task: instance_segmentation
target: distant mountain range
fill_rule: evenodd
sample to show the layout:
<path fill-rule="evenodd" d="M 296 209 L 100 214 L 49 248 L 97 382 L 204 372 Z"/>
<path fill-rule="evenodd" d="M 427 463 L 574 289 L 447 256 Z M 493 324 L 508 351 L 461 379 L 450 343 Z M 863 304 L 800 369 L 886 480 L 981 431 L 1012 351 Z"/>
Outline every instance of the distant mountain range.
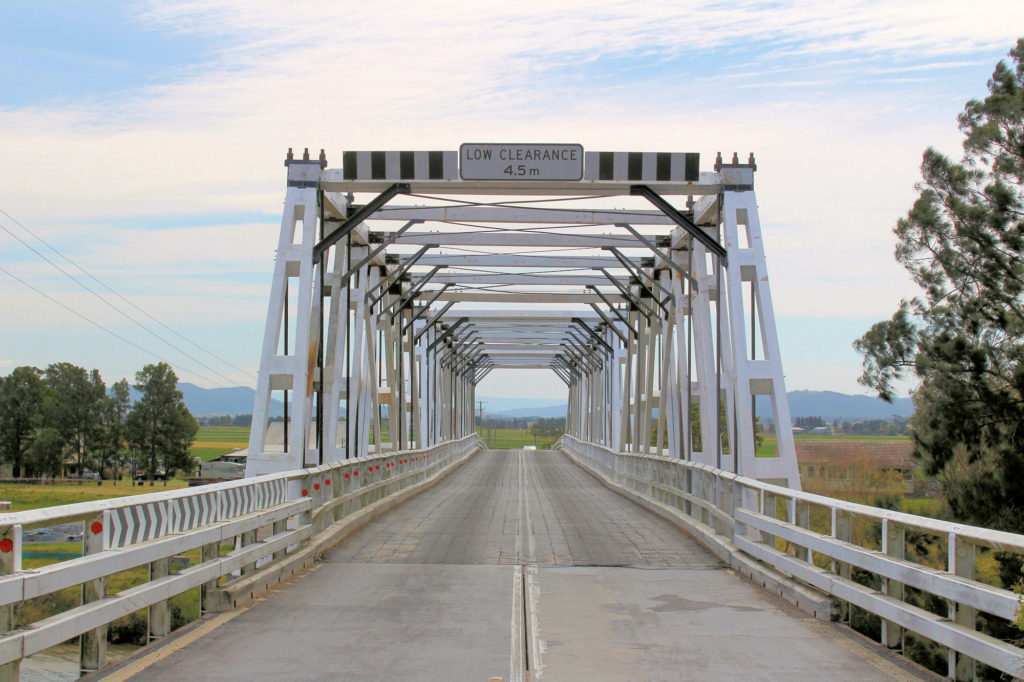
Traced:
<path fill-rule="evenodd" d="M 252 414 L 255 400 L 255 390 L 248 387 L 215 388 L 207 389 L 185 382 L 178 382 L 178 389 L 182 392 L 186 406 L 194 416 L 232 415 Z M 272 416 L 283 416 L 283 402 L 272 399 L 270 411 Z M 131 391 L 132 402 L 139 396 L 133 387 Z"/>
<path fill-rule="evenodd" d="M 844 394 L 832 391 L 817 391 L 801 390 L 788 392 L 791 417 L 819 416 L 828 421 L 837 419 L 851 421 L 875 419 L 890 419 L 895 415 L 908 418 L 915 410 L 911 398 L 897 398 L 891 404 L 873 396 Z M 521 401 L 530 404 L 500 409 L 491 409 L 489 401 L 495 402 L 500 399 L 480 398 L 486 403 L 485 412 L 494 416 L 515 417 L 560 417 L 565 415 L 566 403 L 551 404 L 555 401 Z M 757 401 L 757 414 L 766 422 L 773 418 L 770 400 L 765 396 L 758 396 Z M 515 402 L 515 399 L 504 399 L 508 402 Z"/>
<path fill-rule="evenodd" d="M 895 415 L 909 417 L 915 408 L 910 398 L 897 398 L 891 404 L 871 396 L 846 394 L 830 391 L 815 391 L 802 390 L 788 392 L 791 417 L 819 416 L 828 421 L 839 419 L 852 421 L 871 419 L 888 419 Z M 247 387 L 217 388 L 205 389 L 187 382 L 180 382 L 178 386 L 190 411 L 196 416 L 252 414 L 255 397 L 254 389 Z M 557 418 L 566 415 L 566 401 L 555 399 L 508 398 L 482 396 L 477 399 L 484 403 L 484 413 L 492 416 Z M 760 395 L 757 400 L 757 414 L 766 421 L 772 418 L 770 400 Z M 283 404 L 275 399 L 271 406 L 271 416 L 283 415 Z"/>
<path fill-rule="evenodd" d="M 562 402 L 554 405 L 537 407 L 525 407 L 495 412 L 485 409 L 485 415 L 499 416 L 504 417 L 526 417 L 557 418 L 566 416 L 567 403 Z"/>
<path fill-rule="evenodd" d="M 791 417 L 819 416 L 828 421 L 839 419 L 851 421 L 874 419 L 889 419 L 896 415 L 908 418 L 914 411 L 913 401 L 909 398 L 897 398 L 890 404 L 876 397 L 864 395 L 852 395 L 829 391 L 818 391 L 800 390 L 788 392 Z M 767 397 L 758 397 L 758 414 L 771 418 L 772 414 L 770 402 Z"/>
<path fill-rule="evenodd" d="M 484 412 L 493 415 L 522 416 L 546 416 L 543 414 L 534 412 L 533 410 L 542 410 L 546 408 L 553 408 L 557 410 L 559 415 L 564 415 L 567 401 L 560 399 L 520 398 L 513 398 L 478 396 L 477 401 L 484 403 Z M 519 415 L 512 415 L 511 412 L 519 412 L 525 409 L 529 414 Z"/>

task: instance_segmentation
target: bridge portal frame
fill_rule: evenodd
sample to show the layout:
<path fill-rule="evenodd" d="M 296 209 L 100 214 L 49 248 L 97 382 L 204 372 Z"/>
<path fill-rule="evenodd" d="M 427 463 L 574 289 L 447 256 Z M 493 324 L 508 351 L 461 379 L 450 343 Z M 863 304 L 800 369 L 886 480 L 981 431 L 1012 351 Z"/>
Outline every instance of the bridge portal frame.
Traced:
<path fill-rule="evenodd" d="M 800 487 L 754 185 L 755 161 L 723 163 L 720 154 L 713 171 L 671 181 L 634 176 L 574 181 L 468 181 L 457 178 L 455 152 L 441 152 L 441 176 L 394 177 L 392 161 L 363 173 L 371 152 L 345 152 L 346 168 L 327 168 L 326 157 L 295 159 L 289 150 L 287 189 L 258 378 L 247 472 L 251 476 L 461 438 L 474 430 L 475 387 L 494 367 L 549 368 L 569 387 L 568 434 L 625 452 L 652 453 L 704 463 L 766 481 Z M 407 196 L 586 197 L 643 196 L 655 209 L 555 208 L 534 205 L 464 201 L 443 205 L 398 205 L 397 198 Z M 437 232 L 410 228 L 435 221 L 445 223 L 611 225 L 613 234 L 510 230 Z M 551 268 L 550 256 L 492 251 L 513 248 L 600 249 L 573 262 L 593 274 L 519 273 L 514 268 Z M 778 448 L 775 457 L 755 457 L 755 395 L 767 395 L 772 402 Z M 529 303 L 548 300 L 589 306 L 542 315 L 536 309 L 516 315 L 462 309 L 463 303 Z M 283 391 L 285 407 L 284 441 L 279 451 L 268 443 L 266 425 L 274 391 Z M 402 221 L 403 227 L 391 232 L 369 230 L 366 221 Z M 493 250 L 470 254 L 440 253 L 438 249 L 467 246 Z M 688 196 L 687 209 L 679 210 L 665 197 Z M 466 275 L 456 269 L 481 266 L 499 269 Z M 669 229 L 668 235 L 644 235 L 639 228 Z M 367 204 L 355 204 L 356 194 L 372 195 Z M 416 253 L 398 253 L 398 249 L 416 245 Z"/>

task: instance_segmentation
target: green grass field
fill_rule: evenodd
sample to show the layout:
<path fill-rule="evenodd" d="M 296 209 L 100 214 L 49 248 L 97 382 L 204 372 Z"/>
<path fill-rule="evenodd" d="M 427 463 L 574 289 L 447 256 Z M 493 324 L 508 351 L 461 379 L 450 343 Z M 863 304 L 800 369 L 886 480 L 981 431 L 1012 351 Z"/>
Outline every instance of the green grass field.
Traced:
<path fill-rule="evenodd" d="M 209 461 L 219 456 L 244 448 L 248 447 L 250 427 L 216 426 L 214 427 L 200 427 L 190 451 L 193 457 L 198 457 L 204 461 Z"/>
<path fill-rule="evenodd" d="M 478 431 L 479 435 L 483 438 L 488 447 L 492 449 L 520 449 L 527 445 L 535 446 L 539 449 L 549 449 L 557 439 L 557 436 L 535 437 L 528 430 L 522 429 L 494 428 L 481 427 Z"/>
<path fill-rule="evenodd" d="M 159 481 L 152 485 L 133 486 L 130 481 L 104 481 L 100 484 L 94 481 L 66 482 L 50 484 L 6 483 L 0 484 L 0 500 L 11 501 L 11 511 L 18 511 L 139 494 L 163 490 L 187 487 L 187 481 L 176 479 L 166 483 Z M 216 457 L 248 446 L 249 427 L 201 427 L 191 450 L 192 455 L 207 461 Z"/>
<path fill-rule="evenodd" d="M 101 484 L 91 481 L 52 484 L 6 483 L 0 484 L 0 500 L 10 501 L 12 505 L 11 511 L 22 511 L 31 509 L 111 498 L 187 487 L 187 482 L 180 480 L 173 480 L 166 483 L 157 481 L 152 488 L 148 485 L 133 486 L 130 481 L 111 482 L 106 480 Z"/>

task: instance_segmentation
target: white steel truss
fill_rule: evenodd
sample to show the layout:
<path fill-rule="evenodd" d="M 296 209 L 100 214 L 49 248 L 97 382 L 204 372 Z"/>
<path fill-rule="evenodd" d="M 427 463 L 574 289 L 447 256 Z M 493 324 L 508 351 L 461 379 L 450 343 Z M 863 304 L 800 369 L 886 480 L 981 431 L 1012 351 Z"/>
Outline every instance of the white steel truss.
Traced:
<path fill-rule="evenodd" d="M 250 476 L 393 450 L 427 447 L 474 432 L 475 385 L 494 368 L 550 368 L 568 387 L 567 433 L 620 451 L 661 455 L 709 464 L 762 480 L 800 487 L 754 186 L 755 163 L 717 159 L 713 171 L 700 172 L 698 155 L 587 153 L 584 178 L 577 181 L 462 181 L 455 152 L 345 152 L 342 169 L 328 169 L 325 157 L 294 159 L 289 149 L 287 191 L 261 359 L 247 469 Z M 770 399 L 778 450 L 773 457 L 755 456 L 756 407 L 759 394 Z M 284 421 L 270 420 L 274 397 L 284 404 Z M 687 196 L 685 208 L 677 208 L 664 197 Z M 629 208 L 608 207 L 626 200 L 643 204 Z"/>

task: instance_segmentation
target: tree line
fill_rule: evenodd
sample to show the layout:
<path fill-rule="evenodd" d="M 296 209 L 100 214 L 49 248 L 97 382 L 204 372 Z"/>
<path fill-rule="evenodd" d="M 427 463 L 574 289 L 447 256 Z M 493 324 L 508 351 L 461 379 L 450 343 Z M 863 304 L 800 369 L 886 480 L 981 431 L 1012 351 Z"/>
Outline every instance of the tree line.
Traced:
<path fill-rule="evenodd" d="M 891 419 L 870 419 L 854 421 L 835 419 L 830 425 L 822 416 L 806 416 L 793 418 L 793 426 L 809 431 L 824 426 L 829 426 L 833 434 L 852 435 L 910 436 L 909 419 L 894 414 Z"/>
<path fill-rule="evenodd" d="M 222 415 L 202 416 L 198 418 L 200 426 L 251 427 L 252 414 L 244 414 L 242 415 Z"/>
<path fill-rule="evenodd" d="M 7 377 L 0 377 L 0 460 L 10 465 L 13 478 L 81 476 L 88 470 L 97 472 L 100 478 L 117 480 L 127 468 L 134 474 L 142 471 L 151 482 L 161 468 L 169 478 L 177 470 L 191 471 L 192 465 L 189 450 L 198 430 L 198 424 L 185 405 L 174 370 L 166 363 L 148 364 L 136 373 L 134 386 L 139 396 L 133 403 L 128 380 L 123 379 L 107 387 L 97 369 L 89 370 L 67 362 L 48 365 L 44 370 L 30 366 L 16 367 Z"/>
<path fill-rule="evenodd" d="M 861 383 L 891 401 L 904 379 L 916 380 L 913 396 L 916 409 L 909 423 L 916 454 L 929 474 L 939 478 L 953 519 L 1015 533 L 1024 533 L 1024 328 L 1024 41 L 1021 37 L 1009 54 L 1011 60 L 999 62 L 987 84 L 988 97 L 969 101 L 957 121 L 963 138 L 963 158 L 958 162 L 930 147 L 923 155 L 918 199 L 895 227 L 895 257 L 919 287 L 920 294 L 900 304 L 891 318 L 875 323 L 853 346 L 864 356 Z M 1022 590 L 1020 555 L 996 551 L 1001 584 Z M 979 613 L 979 630 L 1004 640 L 1020 638 L 1006 623 Z M 921 662 L 944 673 L 946 664 L 943 653 L 932 646 Z M 926 608 L 945 616 L 947 604 L 936 597 Z M 1016 624 L 1024 628 L 1023 611 Z"/>
<path fill-rule="evenodd" d="M 959 163 L 930 148 L 924 152 L 919 196 L 905 217 L 897 221 L 895 257 L 920 288 L 919 296 L 902 301 L 892 317 L 875 324 L 854 344 L 865 360 L 861 382 L 885 399 L 892 399 L 901 380 L 909 378 L 918 381 L 913 393 L 916 410 L 910 422 L 917 455 L 932 475 L 939 476 L 952 511 L 958 520 L 1017 533 L 1024 532 L 1024 384 L 1024 81 L 1024 42 L 1021 38 L 1010 53 L 1010 61 L 998 63 L 988 83 L 988 97 L 968 102 L 958 121 L 963 136 L 964 157 Z"/>

